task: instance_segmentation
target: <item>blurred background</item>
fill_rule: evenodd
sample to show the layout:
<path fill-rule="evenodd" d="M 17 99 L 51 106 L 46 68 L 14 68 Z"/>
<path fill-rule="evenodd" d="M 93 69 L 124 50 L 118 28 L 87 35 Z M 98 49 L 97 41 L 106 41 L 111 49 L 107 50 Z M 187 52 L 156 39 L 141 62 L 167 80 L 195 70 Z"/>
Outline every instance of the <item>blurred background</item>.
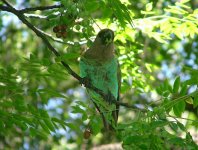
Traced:
<path fill-rule="evenodd" d="M 197 23 L 198 15 L 198 1 L 191 1 L 182 3 L 182 0 L 149 0 L 141 0 L 137 1 L 127 0 L 109 0 L 94 0 L 90 1 L 84 0 L 70 0 L 66 1 L 56 0 L 45 0 L 41 1 L 35 0 L 8 0 L 17 9 L 21 9 L 32 7 L 58 5 L 58 8 L 48 10 L 36 11 L 28 11 L 24 14 L 27 20 L 42 32 L 49 40 L 52 45 L 58 50 L 62 57 L 58 58 L 52 53 L 38 36 L 33 32 L 14 15 L 5 11 L 0 11 L 0 149 L 88 149 L 92 147 L 102 145 L 110 142 L 120 143 L 122 137 L 113 135 L 109 138 L 105 137 L 100 131 L 97 135 L 93 135 L 88 139 L 84 139 L 83 135 L 91 120 L 92 124 L 97 130 L 101 129 L 101 125 L 99 114 L 96 113 L 92 103 L 87 95 L 86 90 L 76 79 L 72 77 L 60 63 L 63 59 L 75 72 L 79 74 L 78 64 L 80 55 L 90 46 L 98 31 L 104 28 L 109 28 L 115 31 L 115 42 L 116 52 L 121 66 L 122 74 L 121 100 L 135 107 L 132 109 L 120 106 L 119 124 L 128 123 L 135 119 L 141 118 L 141 109 L 145 108 L 151 110 L 160 103 L 160 98 L 169 96 L 163 93 L 165 88 L 164 85 L 173 86 L 176 77 L 180 76 L 181 89 L 185 85 L 186 93 L 196 92 L 198 80 L 197 74 L 198 64 L 198 35 Z M 175 115 L 180 117 L 182 123 L 190 132 L 194 140 L 198 143 L 197 130 L 198 123 L 189 120 L 197 120 L 198 112 L 196 106 L 189 102 L 184 105 L 183 111 Z M 53 31 L 54 27 L 60 26 L 64 24 L 65 30 L 58 34 Z M 173 114 L 177 113 L 176 110 L 170 110 Z M 184 133 L 180 132 L 181 138 Z M 0 2 L 1 6 L 5 3 Z M 172 96 L 170 91 L 168 94 Z"/>

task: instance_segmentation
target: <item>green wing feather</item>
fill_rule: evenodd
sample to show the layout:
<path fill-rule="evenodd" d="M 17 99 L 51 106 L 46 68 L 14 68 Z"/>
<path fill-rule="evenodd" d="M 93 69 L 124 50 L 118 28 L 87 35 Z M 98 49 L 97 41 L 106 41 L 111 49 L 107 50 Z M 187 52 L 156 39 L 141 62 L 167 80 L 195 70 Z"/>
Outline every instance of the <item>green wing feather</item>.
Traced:
<path fill-rule="evenodd" d="M 116 99 L 119 99 L 120 79 L 120 72 L 118 65 L 119 66 L 116 56 L 111 59 L 105 62 L 101 63 L 93 59 L 87 59 L 83 57 L 81 57 L 80 64 L 80 73 L 81 77 L 88 77 L 93 85 L 104 92 L 107 95 L 109 91 Z M 117 123 L 119 105 L 118 107 L 118 104 L 117 106 L 113 104 L 109 105 L 108 100 L 103 100 L 103 99 L 100 95 L 95 92 L 91 90 L 87 90 L 94 103 L 96 103 L 100 110 L 99 111 L 103 113 L 106 120 Z M 112 120 L 112 115 L 113 117 L 114 120 Z"/>

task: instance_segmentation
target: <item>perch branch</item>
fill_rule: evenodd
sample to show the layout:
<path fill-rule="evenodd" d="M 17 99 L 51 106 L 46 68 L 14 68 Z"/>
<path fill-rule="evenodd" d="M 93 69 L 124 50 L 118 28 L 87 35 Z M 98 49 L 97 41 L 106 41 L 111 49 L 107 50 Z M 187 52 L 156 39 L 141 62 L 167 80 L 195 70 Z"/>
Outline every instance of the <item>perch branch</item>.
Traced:
<path fill-rule="evenodd" d="M 18 10 L 18 12 L 23 13 L 27 13 L 31 11 L 36 11 L 40 10 L 41 11 L 48 10 L 52 9 L 59 8 L 63 7 L 63 5 L 54 5 L 50 6 L 43 6 L 28 8 L 23 8 L 25 9 Z"/>

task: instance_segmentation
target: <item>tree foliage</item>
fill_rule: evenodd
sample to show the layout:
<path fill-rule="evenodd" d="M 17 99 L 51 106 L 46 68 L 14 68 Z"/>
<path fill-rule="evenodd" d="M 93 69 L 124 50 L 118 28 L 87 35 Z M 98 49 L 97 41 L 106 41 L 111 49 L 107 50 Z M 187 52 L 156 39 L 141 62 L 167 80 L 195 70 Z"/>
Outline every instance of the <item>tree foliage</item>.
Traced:
<path fill-rule="evenodd" d="M 198 93 L 197 89 L 198 81 L 198 43 L 198 27 L 198 15 L 197 2 L 188 0 L 174 1 L 143 1 L 135 2 L 128 0 L 80 0 L 26 1 L 11 1 L 1 0 L 0 5 L 0 101 L 0 149 L 50 149 L 54 148 L 61 149 L 80 149 L 84 147 L 88 149 L 96 145 L 111 143 L 121 143 L 124 149 L 197 149 L 196 141 L 193 130 L 197 131 L 198 121 Z M 80 84 L 78 61 L 82 52 L 91 45 L 96 34 L 102 28 L 110 28 L 116 32 L 115 45 L 122 73 L 122 79 L 120 111 L 119 122 L 115 132 L 110 135 L 102 131 L 102 122 L 100 116 L 96 111 L 84 88 Z"/>

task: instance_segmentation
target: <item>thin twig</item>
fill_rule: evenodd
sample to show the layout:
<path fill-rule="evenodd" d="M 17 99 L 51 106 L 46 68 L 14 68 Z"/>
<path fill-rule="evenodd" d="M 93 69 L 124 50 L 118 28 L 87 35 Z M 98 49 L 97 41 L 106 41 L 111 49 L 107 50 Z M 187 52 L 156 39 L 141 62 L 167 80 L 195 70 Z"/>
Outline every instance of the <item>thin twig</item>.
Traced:
<path fill-rule="evenodd" d="M 190 119 L 188 118 L 178 117 L 170 115 L 166 116 L 172 118 L 177 119 L 175 118 L 180 119 L 181 119 L 194 122 L 198 122 L 197 120 Z"/>
<path fill-rule="evenodd" d="M 43 19 L 49 20 L 47 16 L 34 14 L 24 14 L 25 17 L 30 18 Z"/>
<path fill-rule="evenodd" d="M 54 41 L 59 43 L 71 45 L 74 45 L 75 43 L 71 41 L 65 41 L 59 38 L 56 38 L 51 35 L 51 34 L 44 32 L 44 31 L 37 28 L 39 31 L 45 35 L 50 38 Z M 82 45 L 87 43 L 87 40 L 82 40 L 77 43 L 80 45 Z"/>

